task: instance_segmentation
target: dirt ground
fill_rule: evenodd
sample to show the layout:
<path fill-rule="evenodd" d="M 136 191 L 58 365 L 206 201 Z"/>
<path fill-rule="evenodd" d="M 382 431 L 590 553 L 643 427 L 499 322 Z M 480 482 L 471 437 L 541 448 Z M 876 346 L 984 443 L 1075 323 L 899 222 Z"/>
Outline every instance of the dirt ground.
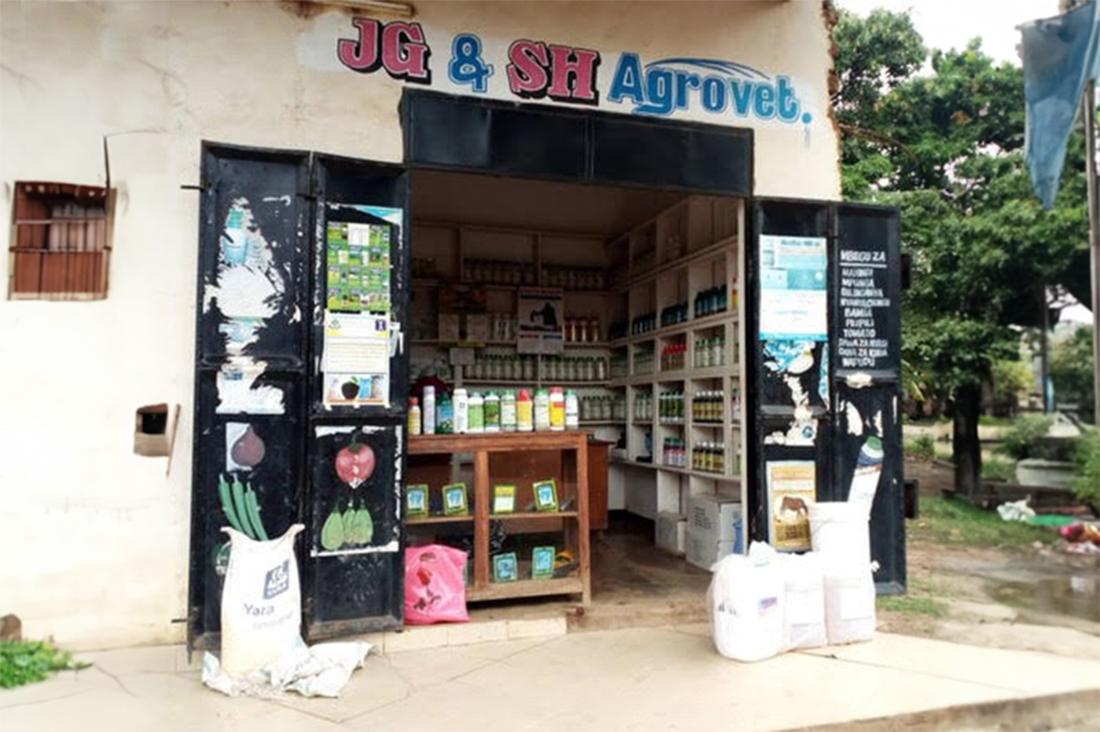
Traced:
<path fill-rule="evenodd" d="M 936 543 L 922 538 L 910 520 L 907 546 L 909 585 L 907 597 L 880 600 L 879 623 L 882 630 L 992 647 L 1044 651 L 1072 657 L 1100 659 L 1100 557 L 1067 555 L 1050 546 L 1030 544 L 1012 547 L 979 547 Z M 906 475 L 920 478 L 921 496 L 940 496 L 942 488 L 951 486 L 951 470 L 931 462 L 906 462 Z"/>

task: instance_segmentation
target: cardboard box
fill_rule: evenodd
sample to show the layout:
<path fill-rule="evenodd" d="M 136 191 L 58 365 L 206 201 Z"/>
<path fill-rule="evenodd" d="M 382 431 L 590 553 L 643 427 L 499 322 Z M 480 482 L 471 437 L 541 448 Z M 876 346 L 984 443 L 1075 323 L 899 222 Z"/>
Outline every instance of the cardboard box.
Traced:
<path fill-rule="evenodd" d="M 682 557 L 685 553 L 687 520 L 685 516 L 672 512 L 660 512 L 655 523 L 655 542 L 657 547 L 662 550 Z"/>
<path fill-rule="evenodd" d="M 708 535 L 713 542 L 735 542 L 739 536 L 736 526 L 741 521 L 742 515 L 741 505 L 729 497 L 706 494 L 690 495 L 688 506 L 688 533 L 701 537 Z"/>
<path fill-rule="evenodd" d="M 690 564 L 709 571 L 714 563 L 725 557 L 734 554 L 734 541 L 714 541 L 707 535 L 694 535 L 689 532 L 686 538 L 686 559 Z"/>

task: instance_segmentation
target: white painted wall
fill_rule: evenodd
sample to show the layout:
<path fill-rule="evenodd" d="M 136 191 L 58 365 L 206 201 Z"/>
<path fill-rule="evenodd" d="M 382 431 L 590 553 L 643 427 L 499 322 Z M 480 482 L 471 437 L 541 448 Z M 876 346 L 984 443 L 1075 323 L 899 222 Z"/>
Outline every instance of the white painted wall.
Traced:
<path fill-rule="evenodd" d="M 103 184 L 103 137 L 109 135 L 112 181 L 118 192 L 108 299 L 93 303 L 0 302 L 3 363 L 0 389 L 0 611 L 20 614 L 28 636 L 53 636 L 62 644 L 83 648 L 180 640 L 184 626 L 169 622 L 185 615 L 188 557 L 193 341 L 198 198 L 178 186 L 197 183 L 201 140 L 316 150 L 380 160 L 400 160 L 401 135 L 396 112 L 401 86 L 383 74 L 361 75 L 331 65 L 336 36 L 351 35 L 347 13 L 329 9 L 304 19 L 294 12 L 295 3 L 150 2 L 52 3 L 0 2 L 0 172 L 6 212 L 11 210 L 12 183 L 21 179 Z M 448 33 L 470 29 L 489 39 L 536 38 L 655 57 L 685 54 L 735 59 L 796 78 L 818 116 L 809 128 L 757 127 L 757 193 L 826 198 L 839 194 L 836 136 L 826 114 L 827 39 L 818 2 L 802 2 L 546 4 L 415 3 L 444 76 Z M 171 473 L 165 476 L 165 460 L 137 457 L 131 452 L 134 409 L 140 405 L 165 401 L 183 405 Z M 0 274 L 7 281 L 8 257 L 1 257 Z"/>

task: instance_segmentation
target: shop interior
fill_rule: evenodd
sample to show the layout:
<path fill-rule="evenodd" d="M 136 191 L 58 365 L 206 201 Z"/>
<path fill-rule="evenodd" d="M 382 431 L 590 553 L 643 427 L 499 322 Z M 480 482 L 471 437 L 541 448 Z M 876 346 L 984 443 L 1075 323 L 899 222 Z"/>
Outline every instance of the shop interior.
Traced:
<path fill-rule="evenodd" d="M 423 409 L 423 387 L 431 384 L 440 402 L 461 388 L 485 403 L 520 398 L 557 387 L 576 393 L 579 429 L 588 432 L 587 522 L 591 538 L 589 559 L 578 556 L 575 459 L 552 449 L 489 454 L 488 460 L 493 495 L 488 532 L 494 585 L 531 588 L 539 578 L 568 578 L 590 564 L 594 609 L 656 601 L 671 611 L 696 604 L 710 577 L 703 568 L 734 549 L 728 512 L 688 521 L 693 496 L 714 496 L 744 507 L 744 322 L 739 273 L 743 270 L 744 202 L 736 198 L 446 172 L 418 170 L 411 174 L 410 384 Z M 474 551 L 472 495 L 467 491 L 465 510 L 453 510 L 447 491 L 474 481 L 474 452 L 457 451 L 452 454 L 410 454 L 405 482 L 424 508 L 406 517 L 409 545 L 443 543 Z M 560 289 L 561 313 L 554 313 L 565 339 L 561 346 L 520 342 L 522 296 L 533 288 Z M 549 592 L 515 590 L 483 594 L 470 600 L 496 600 L 491 610 L 549 600 L 518 599 Z M 554 503 L 548 512 L 537 487 L 554 480 Z"/>

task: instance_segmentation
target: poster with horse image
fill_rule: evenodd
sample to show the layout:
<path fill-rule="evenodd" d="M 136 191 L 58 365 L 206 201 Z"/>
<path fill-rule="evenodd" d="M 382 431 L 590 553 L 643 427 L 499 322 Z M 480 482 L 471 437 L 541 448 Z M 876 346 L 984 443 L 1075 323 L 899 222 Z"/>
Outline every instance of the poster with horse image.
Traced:
<path fill-rule="evenodd" d="M 769 530 L 770 543 L 777 551 L 802 551 L 811 549 L 811 539 L 809 519 L 809 506 L 815 502 L 816 496 L 815 463 L 811 461 L 789 460 L 785 461 L 767 461 L 766 466 L 766 480 L 771 518 Z"/>
<path fill-rule="evenodd" d="M 521 353 L 557 354 L 564 351 L 564 312 L 563 291 L 559 288 L 520 288 L 517 293 L 517 350 Z"/>

